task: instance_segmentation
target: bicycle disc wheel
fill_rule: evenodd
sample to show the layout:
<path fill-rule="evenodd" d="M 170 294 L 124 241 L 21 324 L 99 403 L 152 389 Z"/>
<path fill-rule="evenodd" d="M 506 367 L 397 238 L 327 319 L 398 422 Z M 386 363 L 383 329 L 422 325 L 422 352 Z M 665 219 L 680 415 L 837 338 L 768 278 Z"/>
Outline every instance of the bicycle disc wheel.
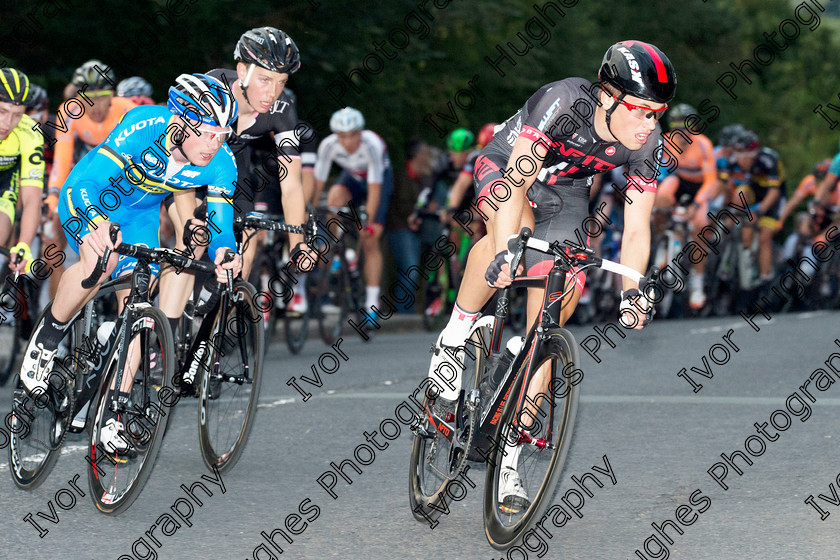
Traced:
<path fill-rule="evenodd" d="M 428 391 L 423 402 L 424 409 L 421 413 L 418 425 L 413 429 L 414 435 L 410 458 L 409 481 L 409 498 L 413 515 L 419 521 L 435 520 L 447 508 L 453 497 L 460 495 L 449 491 L 449 483 L 463 471 L 477 426 L 479 393 L 479 384 L 484 374 L 488 345 L 490 340 L 489 328 L 481 327 L 473 333 L 465 347 L 464 363 L 466 367 L 462 375 L 461 389 L 452 418 L 440 418 L 434 411 L 434 399 L 429 399 Z"/>
<path fill-rule="evenodd" d="M 55 365 L 46 391 L 35 395 L 28 395 L 18 375 L 15 375 L 16 388 L 13 394 L 9 441 L 10 470 L 13 480 L 18 487 L 27 490 L 35 489 L 46 479 L 58 460 L 61 446 L 66 436 L 66 429 L 71 419 L 70 414 L 74 406 L 74 381 L 76 372 L 71 354 L 74 349 L 81 348 L 80 322 L 78 318 L 71 323 L 64 338 L 60 343 Z M 39 318 L 37 325 L 41 324 L 45 310 Z"/>
<path fill-rule="evenodd" d="M 535 368 L 547 362 L 552 371 L 552 379 L 547 388 L 539 391 L 543 397 L 538 394 L 527 404 L 522 387 L 525 371 L 520 371 L 505 404 L 494 438 L 494 443 L 487 470 L 484 499 L 484 520 L 487 539 L 494 548 L 502 550 L 509 547 L 540 518 L 549 504 L 562 470 L 571 442 L 579 395 L 579 376 L 583 373 L 576 370 L 580 363 L 577 344 L 569 331 L 561 328 L 551 330 L 543 341 L 538 356 L 532 357 Z M 519 503 L 503 502 L 499 492 L 504 468 L 503 457 L 504 453 L 518 455 L 517 472 L 528 499 Z M 530 425 L 526 430 L 519 419 L 528 419 Z M 527 368 L 527 359 L 521 368 Z M 516 443 L 507 446 L 508 441 Z"/>
<path fill-rule="evenodd" d="M 116 381 L 121 344 L 117 343 L 106 359 L 106 370 L 95 397 L 96 406 L 90 441 L 88 478 L 92 501 L 100 512 L 117 515 L 127 509 L 138 497 L 151 473 L 160 448 L 177 392 L 173 390 L 172 378 L 174 370 L 174 343 L 168 319 L 156 308 L 147 307 L 135 315 L 128 331 L 124 376 L 136 371 L 127 403 L 117 401 L 116 389 L 110 386 Z M 109 444 L 101 443 L 102 432 L 111 417 L 124 427 L 120 435 L 126 447 L 125 451 L 117 451 Z"/>
<path fill-rule="evenodd" d="M 208 468 L 225 472 L 234 466 L 241 456 L 254 423 L 262 378 L 264 332 L 259 323 L 261 313 L 254 304 L 255 288 L 249 284 L 241 281 L 235 285 L 233 303 L 229 307 L 226 325 L 219 324 L 222 313 L 221 305 L 212 332 L 217 334 L 208 346 L 203 361 L 199 408 L 199 437 L 202 456 Z"/>
<path fill-rule="evenodd" d="M 328 345 L 332 345 L 341 334 L 342 327 L 349 315 L 350 289 L 346 260 L 343 256 L 338 258 L 334 257 L 328 265 L 321 265 L 311 274 L 315 276 L 312 280 L 314 289 L 309 301 L 317 318 L 319 330 L 322 340 Z"/>

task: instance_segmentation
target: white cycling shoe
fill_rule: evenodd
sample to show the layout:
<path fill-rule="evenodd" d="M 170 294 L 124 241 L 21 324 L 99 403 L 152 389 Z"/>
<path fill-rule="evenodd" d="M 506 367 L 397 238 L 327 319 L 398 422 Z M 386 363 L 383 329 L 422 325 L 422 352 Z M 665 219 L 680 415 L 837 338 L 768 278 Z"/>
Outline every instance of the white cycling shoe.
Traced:
<path fill-rule="evenodd" d="M 436 342 L 430 349 L 432 356 L 428 374 L 442 390 L 439 396 L 450 401 L 456 400 L 460 391 L 461 379 L 463 369 L 465 354 L 463 346 L 454 348 L 442 345 L 442 332 Z"/>
<path fill-rule="evenodd" d="M 27 391 L 31 393 L 39 389 L 41 393 L 46 390 L 50 373 L 57 353 L 57 349 L 49 350 L 45 349 L 41 343 L 36 344 L 37 334 L 37 330 L 32 336 L 26 349 L 22 362 L 20 376 L 22 382 Z"/>
<path fill-rule="evenodd" d="M 126 437 L 124 425 L 120 422 L 113 418 L 109 418 L 102 428 L 100 434 L 100 442 L 107 452 L 120 454 L 128 451 L 130 447 Z"/>
<path fill-rule="evenodd" d="M 500 472 L 498 497 L 499 501 L 499 507 L 502 512 L 516 514 L 526 510 L 531 504 L 526 491 L 522 485 L 517 470 L 511 467 L 503 467 Z"/>

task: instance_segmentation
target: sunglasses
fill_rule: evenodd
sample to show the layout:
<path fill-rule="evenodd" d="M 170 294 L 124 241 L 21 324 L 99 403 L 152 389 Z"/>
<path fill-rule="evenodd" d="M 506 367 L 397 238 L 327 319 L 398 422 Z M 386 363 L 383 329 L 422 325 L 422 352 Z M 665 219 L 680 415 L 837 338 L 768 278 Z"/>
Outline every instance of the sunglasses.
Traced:
<path fill-rule="evenodd" d="M 196 130 L 200 132 L 203 137 L 209 142 L 218 142 L 223 143 L 229 138 L 232 133 L 232 129 L 229 128 L 223 131 L 219 131 L 203 128 L 197 128 Z"/>
<path fill-rule="evenodd" d="M 631 115 L 639 120 L 654 118 L 656 121 L 660 120 L 668 106 L 666 105 L 658 109 L 654 109 L 650 107 L 637 105 L 625 102 L 619 99 L 610 91 L 610 95 L 620 104 L 630 111 Z"/>

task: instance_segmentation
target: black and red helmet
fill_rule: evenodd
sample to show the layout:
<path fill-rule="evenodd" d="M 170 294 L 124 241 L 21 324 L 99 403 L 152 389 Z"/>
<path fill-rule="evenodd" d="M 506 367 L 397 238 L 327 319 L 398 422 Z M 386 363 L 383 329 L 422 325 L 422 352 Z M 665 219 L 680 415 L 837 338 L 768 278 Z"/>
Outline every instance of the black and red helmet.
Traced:
<path fill-rule="evenodd" d="M 655 46 L 648 43 L 630 40 L 618 42 L 610 47 L 604 55 L 598 76 L 600 82 L 613 86 L 622 93 L 659 103 L 668 103 L 674 98 L 677 80 L 673 66 L 667 56 Z"/>

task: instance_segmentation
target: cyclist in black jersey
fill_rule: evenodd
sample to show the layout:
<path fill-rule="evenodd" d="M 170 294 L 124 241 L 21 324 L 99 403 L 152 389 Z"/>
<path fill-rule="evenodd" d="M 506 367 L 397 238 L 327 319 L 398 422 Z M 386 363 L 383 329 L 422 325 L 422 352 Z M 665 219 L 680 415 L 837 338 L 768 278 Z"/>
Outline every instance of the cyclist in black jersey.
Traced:
<path fill-rule="evenodd" d="M 760 147 L 758 137 L 754 132 L 746 130 L 735 140 L 733 162 L 730 175 L 735 187 L 735 194 L 739 191 L 743 192 L 752 213 L 757 218 L 759 231 L 758 236 L 758 248 L 759 284 L 768 284 L 773 278 L 773 254 L 772 239 L 776 231 L 781 208 L 782 193 L 786 192 L 786 180 L 784 168 L 777 153 L 770 148 Z M 741 229 L 743 250 L 749 253 L 753 243 L 753 228 L 745 227 Z"/>
<path fill-rule="evenodd" d="M 660 162 L 661 130 L 657 122 L 676 92 L 676 76 L 669 59 L 655 46 L 637 41 L 622 41 L 611 46 L 605 53 L 595 86 L 583 78 L 569 78 L 544 85 L 500 128 L 477 160 L 475 171 L 476 208 L 487 226 L 488 234 L 472 248 L 452 316 L 435 344 L 429 375 L 442 389 L 434 406 L 449 409 L 460 391 L 461 367 L 457 360 L 473 322 L 495 290 L 511 283 L 506 240 L 526 226 L 532 228 L 537 239 L 572 241 L 587 237 L 584 228 L 592 176 L 628 163 L 627 185 L 616 185 L 627 199 L 621 263 L 642 272 L 647 266 L 650 247 L 650 219 L 656 191 L 656 177 Z M 520 446 L 507 442 L 503 455 L 499 494 L 502 505 L 515 512 L 530 503 L 517 473 Z M 624 278 L 620 315 L 625 326 L 642 329 L 652 316 L 634 281 Z M 525 269 L 529 275 L 546 273 L 554 263 L 552 258 L 530 250 L 525 253 Z M 584 278 L 571 270 L 566 282 L 576 284 L 568 304 L 560 313 L 560 322 L 564 324 L 580 299 Z M 526 391 L 530 398 L 538 398 L 549 378 L 547 368 L 542 368 Z M 529 289 L 528 322 L 532 324 L 544 297 L 537 289 Z"/>
<path fill-rule="evenodd" d="M 260 27 L 245 32 L 240 38 L 234 51 L 234 58 L 237 62 L 235 70 L 215 69 L 206 73 L 227 85 L 239 105 L 239 115 L 232 125 L 233 133 L 228 143 L 236 158 L 238 174 L 235 196 L 230 200 L 236 217 L 254 210 L 255 195 L 266 186 L 268 174 L 279 176 L 285 220 L 287 224 L 300 225 L 306 221 L 305 201 L 301 183 L 301 166 L 299 148 L 299 138 L 303 133 L 299 124 L 294 100 L 283 91 L 290 75 L 300 68 L 300 53 L 294 41 L 284 31 L 271 27 Z M 192 193 L 176 193 L 173 199 L 178 212 L 169 211 L 176 229 L 176 247 L 183 249 L 181 238 L 184 224 L 191 217 L 197 203 Z M 273 132 L 276 152 L 263 160 L 257 170 L 258 184 L 251 178 L 250 143 Z M 315 262 L 315 256 L 305 244 L 301 234 L 289 234 L 293 252 L 299 263 L 308 255 L 310 264 Z M 184 302 L 192 289 L 192 275 L 177 275 L 185 278 L 178 281 L 180 288 L 166 292 Z M 247 279 L 256 251 L 257 243 L 248 243 L 243 256 L 242 273 Z M 162 286 L 168 281 L 162 277 Z M 248 236 L 253 232 L 247 231 L 243 234 Z"/>

